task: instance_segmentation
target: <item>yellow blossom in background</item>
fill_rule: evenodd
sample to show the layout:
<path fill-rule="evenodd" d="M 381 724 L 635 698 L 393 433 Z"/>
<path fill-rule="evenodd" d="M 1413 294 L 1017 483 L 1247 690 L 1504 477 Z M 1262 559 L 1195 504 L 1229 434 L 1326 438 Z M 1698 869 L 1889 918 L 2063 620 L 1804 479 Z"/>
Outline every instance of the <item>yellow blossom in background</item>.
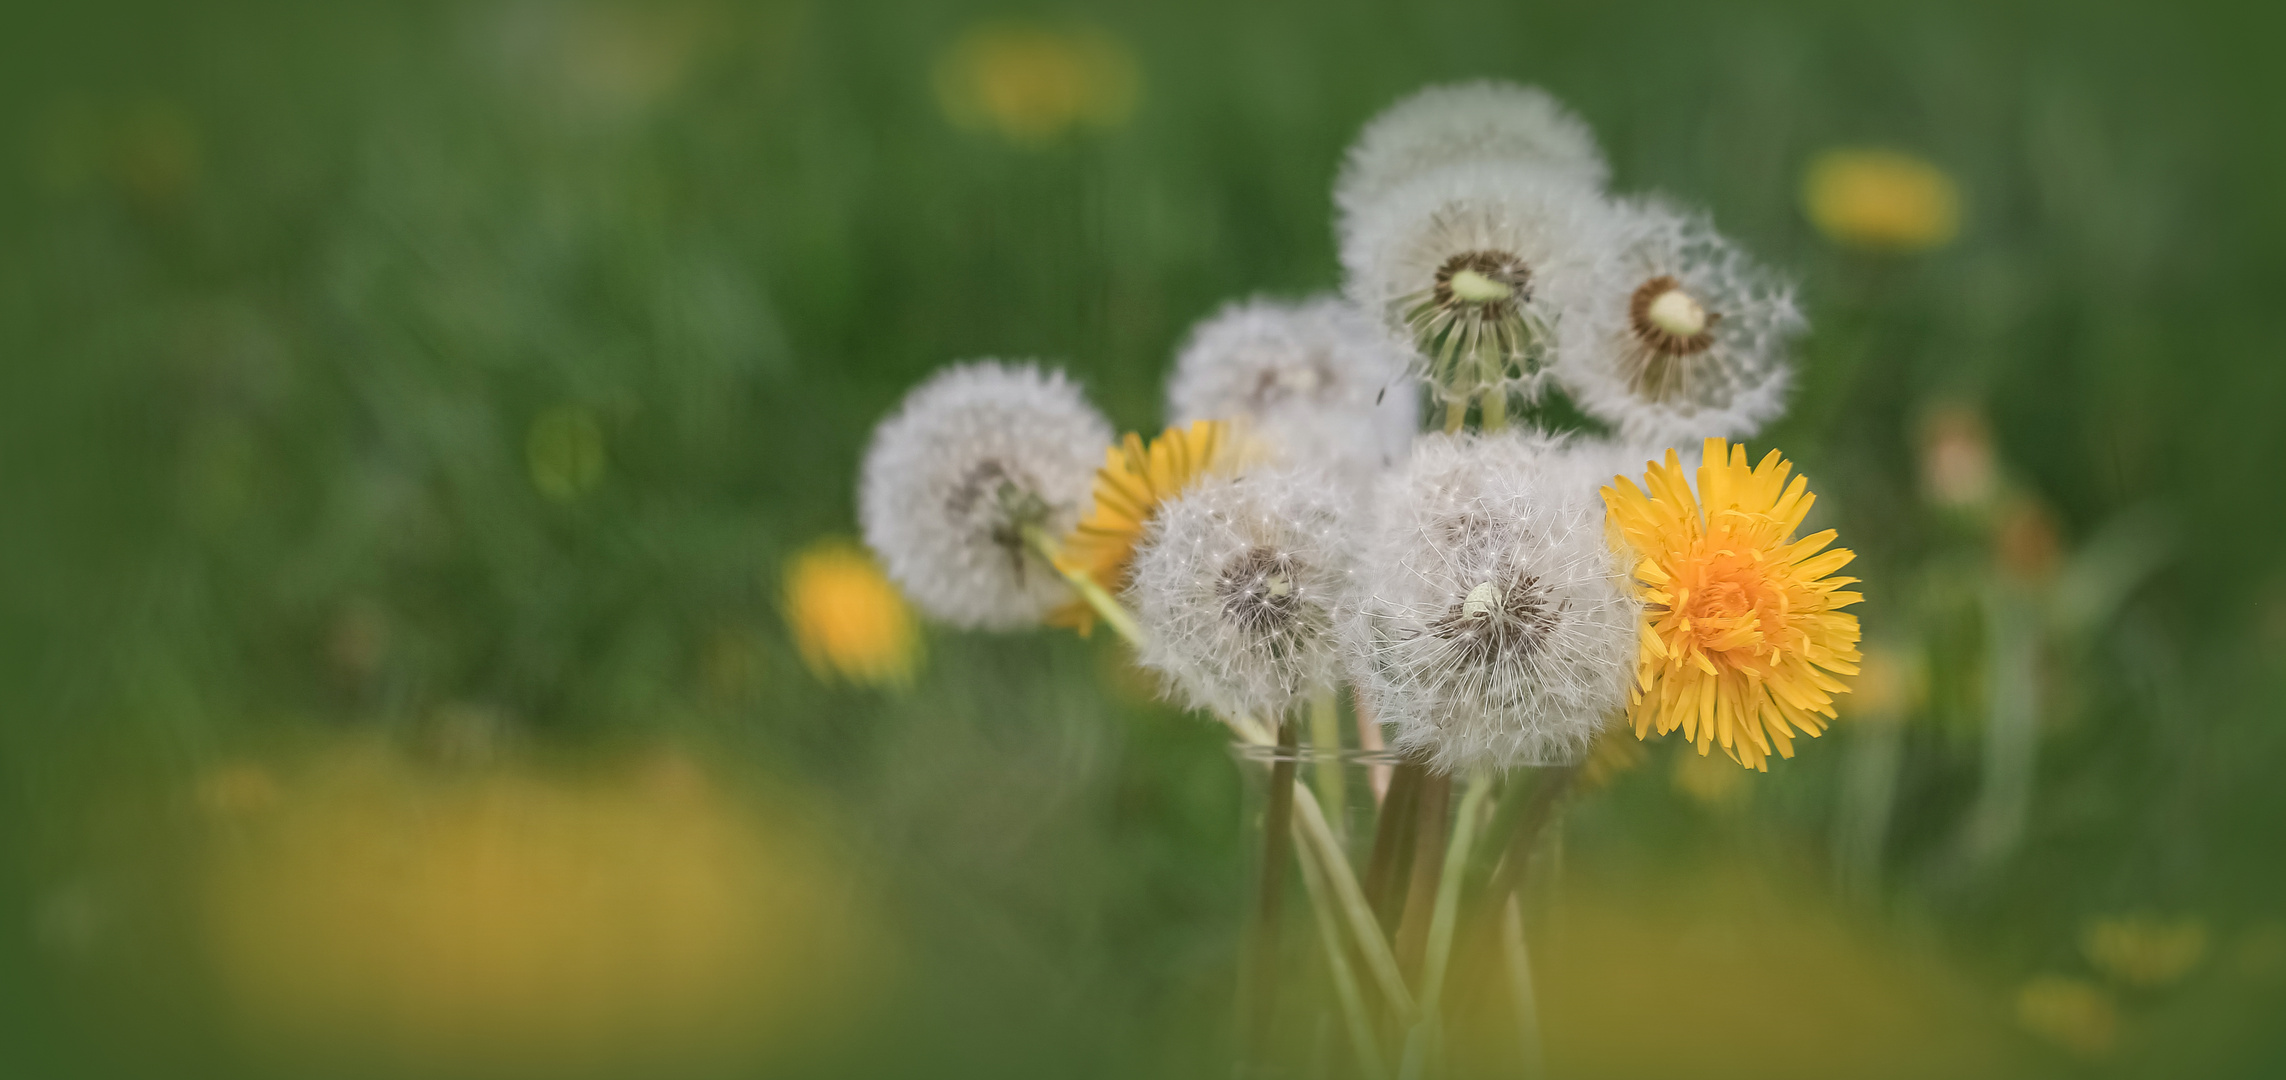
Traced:
<path fill-rule="evenodd" d="M 1582 790 L 1596 790 L 1608 785 L 1619 776 L 1640 766 L 1648 754 L 1641 741 L 1636 739 L 1623 717 L 1614 717 L 1594 739 L 1579 774 L 1578 784 Z"/>
<path fill-rule="evenodd" d="M 1940 247 L 1951 241 L 1958 231 L 1960 212 L 1958 191 L 1952 178 L 1928 161 L 1906 153 L 1881 149 L 1831 149 L 1816 156 L 1806 172 L 1803 193 L 1805 208 L 1812 223 L 1830 239 L 1853 246 L 1894 251 L 1921 251 Z"/>
<path fill-rule="evenodd" d="M 1632 553 L 1645 609 L 1637 684 L 1631 692 L 1630 716 L 1638 737 L 1682 728 L 1703 755 L 1715 744 L 1744 766 L 1765 771 L 1770 752 L 1792 757 L 1791 733 L 1818 735 L 1835 714 L 1832 695 L 1849 691 L 1836 675 L 1857 673 L 1859 628 L 1856 616 L 1839 611 L 1863 598 L 1842 588 L 1857 579 L 1830 576 L 1855 558 L 1848 549 L 1823 550 L 1836 536 L 1831 529 L 1797 540 L 1792 537 L 1816 499 L 1775 449 L 1750 468 L 1745 448 L 1717 438 L 1706 440 L 1695 496 L 1674 450 L 1651 466 L 1642 489 L 1623 477 L 1602 490 L 1614 539 Z"/>
<path fill-rule="evenodd" d="M 2100 987 L 2082 980 L 2058 976 L 2039 976 L 2020 987 L 2016 997 L 2017 1019 L 2022 1026 L 2081 1057 L 2093 1059 L 2107 1055 L 2117 1041 L 2119 1022 L 2118 1011 L 2109 994 Z"/>
<path fill-rule="evenodd" d="M 917 627 L 907 603 L 870 555 L 845 542 L 828 539 L 795 555 L 786 566 L 784 585 L 785 614 L 802 659 L 816 677 L 829 681 L 837 678 L 861 685 L 897 685 L 910 681 L 922 653 Z"/>
<path fill-rule="evenodd" d="M 1135 545 L 1160 504 L 1208 473 L 1236 467 L 1242 450 L 1228 423 L 1202 420 L 1185 427 L 1170 426 L 1146 446 L 1139 434 L 1129 433 L 1106 453 L 1106 464 L 1097 472 L 1092 509 L 1063 542 L 1059 562 L 1066 570 L 1084 574 L 1114 594 L 1122 590 Z M 1084 634 L 1092 630 L 1095 614 L 1084 602 L 1075 602 L 1050 615 L 1050 624 L 1074 627 Z"/>
<path fill-rule="evenodd" d="M 545 496 L 558 502 L 570 502 L 594 488 L 601 481 L 605 466 L 604 438 L 600 423 L 592 412 L 577 405 L 560 405 L 536 415 L 527 433 L 525 449 L 530 477 L 535 487 Z"/>
<path fill-rule="evenodd" d="M 879 932 L 820 832 L 796 806 L 746 799 L 678 751 L 653 752 L 600 769 L 574 772 L 509 761 L 453 768 L 356 741 L 263 766 L 230 764 L 199 783 L 210 827 L 197 851 L 201 887 L 200 932 L 228 1012 L 262 1055 L 297 1065 L 389 1061 L 393 1072 L 428 1075 L 672 1075 L 694 1062 L 748 1060 L 812 1045 L 852 1016 L 876 972 Z"/>
<path fill-rule="evenodd" d="M 990 23 L 973 28 L 956 40 L 939 59 L 934 74 L 936 96 L 948 119 L 961 128 L 994 131 L 1013 142 L 1027 144 L 1045 143 L 1079 127 L 1113 128 L 1131 116 L 1139 95 L 1140 77 L 1130 52 L 1109 36 L 1093 29 L 1060 29 L 1013 23 Z"/>
<path fill-rule="evenodd" d="M 2135 988 L 2156 988 L 2175 983 L 2196 968 L 2207 955 L 2208 937 L 2205 925 L 2195 917 L 2169 921 L 2149 916 L 2125 916 L 2090 920 L 2082 930 L 2081 950 L 2096 969 L 2115 981 Z"/>
<path fill-rule="evenodd" d="M 1711 757 L 1694 754 L 1681 754 L 1676 757 L 1673 768 L 1672 783 L 1675 790 L 1704 806 L 1719 807 L 1751 794 L 1743 772 Z"/>
<path fill-rule="evenodd" d="M 1922 656 L 1918 652 L 1893 645 L 1863 647 L 1859 673 L 1844 711 L 1849 720 L 1877 723 L 1893 723 L 1921 709 L 1927 699 L 1927 674 Z"/>

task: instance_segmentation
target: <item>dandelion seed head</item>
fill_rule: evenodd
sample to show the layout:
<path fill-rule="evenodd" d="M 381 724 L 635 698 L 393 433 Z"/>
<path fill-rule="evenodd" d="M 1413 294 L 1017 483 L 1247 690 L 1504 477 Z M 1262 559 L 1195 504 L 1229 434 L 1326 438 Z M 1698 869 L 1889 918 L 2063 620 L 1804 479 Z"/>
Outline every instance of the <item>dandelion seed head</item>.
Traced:
<path fill-rule="evenodd" d="M 1601 196 L 1544 169 L 1521 165 L 1469 163 L 1427 172 L 1401 185 L 1345 220 L 1340 245 L 1348 295 L 1360 308 L 1381 316 L 1389 328 L 1415 350 L 1414 369 L 1445 402 L 1465 402 L 1484 392 L 1500 391 L 1526 401 L 1534 398 L 1580 303 L 1594 296 L 1613 239 L 1610 214 Z"/>
<path fill-rule="evenodd" d="M 1554 376 L 1584 410 L 1638 441 L 1687 442 L 1711 436 L 1749 436 L 1782 411 L 1790 373 L 1785 350 L 1805 325 L 1789 286 L 1763 269 L 1717 232 L 1705 215 L 1682 212 L 1656 199 L 1626 201 L 1616 208 L 1617 257 L 1596 282 L 1596 293 L 1566 332 Z"/>
<path fill-rule="evenodd" d="M 866 542 L 879 555 L 889 575 L 925 612 L 966 628 L 1007 629 L 1035 623 L 1071 596 L 1056 570 L 1027 548 L 1023 533 L 1029 526 L 1055 537 L 1070 531 L 1087 505 L 1099 457 L 1112 437 L 1109 425 L 1060 372 L 987 360 L 947 368 L 911 391 L 897 411 L 877 428 L 862 468 L 858 506 Z"/>
<path fill-rule="evenodd" d="M 1375 713 L 1391 730 L 1393 747 L 1426 756 L 1434 768 L 1450 771 L 1578 761 L 1610 716 L 1625 708 L 1638 607 L 1627 591 L 1623 567 L 1605 538 L 1603 520 L 1568 443 L 1546 436 L 1511 433 L 1491 436 L 1424 436 L 1404 468 L 1386 476 L 1376 496 L 1375 520 L 1362 546 L 1359 596 L 1347 621 L 1351 664 Z"/>
<path fill-rule="evenodd" d="M 1344 218 L 1365 214 L 1376 203 L 1414 178 L 1450 165 L 1475 162 L 1505 162 L 1532 166 L 1588 190 L 1600 189 L 1609 172 L 1589 125 L 1541 88 L 1488 80 L 1424 88 L 1396 103 L 1368 122 L 1347 152 L 1333 197 Z"/>
<path fill-rule="evenodd" d="M 1139 661 L 1162 677 L 1171 693 L 1191 707 L 1266 718 L 1284 717 L 1314 693 L 1332 686 L 1341 671 L 1339 616 L 1352 582 L 1354 505 L 1345 487 L 1311 466 L 1270 466 L 1231 476 L 1209 477 L 1162 506 L 1136 556 L 1127 597 L 1149 637 Z"/>
<path fill-rule="evenodd" d="M 1320 463 L 1343 478 L 1362 479 L 1402 458 L 1418 424 L 1419 388 L 1408 372 L 1411 355 L 1378 321 L 1337 297 L 1323 296 L 1297 302 L 1254 300 L 1231 304 L 1196 326 L 1178 357 L 1168 390 L 1170 422 L 1181 426 L 1202 419 L 1240 419 L 1269 452 L 1287 461 Z"/>

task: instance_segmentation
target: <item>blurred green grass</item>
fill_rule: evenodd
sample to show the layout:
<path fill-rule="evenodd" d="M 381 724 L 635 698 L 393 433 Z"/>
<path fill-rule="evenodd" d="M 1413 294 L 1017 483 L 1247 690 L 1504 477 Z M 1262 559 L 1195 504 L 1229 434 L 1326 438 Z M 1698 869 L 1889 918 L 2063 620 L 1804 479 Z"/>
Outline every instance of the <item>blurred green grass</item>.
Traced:
<path fill-rule="evenodd" d="M 2231 981 L 2228 944 L 2285 918 L 2276 844 L 2286 612 L 2280 501 L 2281 86 L 2253 11 L 2092 5 L 1297 3 L 1030 6 L 701 4 L 89 5 L 21 12 L 0 68 L 0 537 L 6 908 L 0 910 L 0 1051 L 38 1076 L 234 1068 L 195 992 L 196 955 L 165 928 L 172 798 L 214 763 L 345 730 L 434 745 L 475 708 L 516 744 L 577 757 L 676 740 L 804 787 L 844 821 L 899 915 L 915 975 L 851 1071 L 1157 1075 L 1213 1069 L 1239 909 L 1236 778 L 1208 727 L 1118 690 L 1107 649 L 1054 634 L 931 638 L 929 668 L 905 694 L 820 686 L 794 658 L 774 593 L 782 559 L 819 535 L 852 532 L 852 474 L 869 427 L 923 373 L 958 356 L 1045 356 L 1067 364 L 1122 426 L 1155 426 L 1161 375 L 1186 326 L 1229 298 L 1336 286 L 1327 190 L 1340 150 L 1365 116 L 1422 82 L 1491 75 L 1543 83 L 1596 125 L 1622 190 L 1657 189 L 1710 208 L 1725 230 L 1800 279 L 1813 324 L 1793 413 L 1764 438 L 1801 462 L 1864 569 L 1871 636 L 1933 645 L 1930 704 L 1908 719 L 1879 891 L 1834 902 L 1980 986 L 1983 1020 L 2036 1070 L 2079 1067 L 2016 1031 L 2009 994 L 2035 973 L 2077 970 L 2081 922 L 2117 910 L 2193 912 L 2221 941 L 2205 978 L 2129 1005 L 2135 1032 L 2098 1067 L 2127 1073 L 2260 1072 L 2286 1065 L 2277 983 Z M 2076 550 L 2130 510 L 2170 521 L 2180 552 L 2091 640 L 2042 661 L 2052 690 L 2025 846 L 1994 872 L 1957 881 L 1944 858 L 1979 785 L 1980 624 L 1928 595 L 1983 542 L 1920 501 L 1915 425 L 1934 402 L 1966 402 L 1990 417 L 2000 460 Z M 1846 725 L 1715 813 L 1676 793 L 1662 752 L 1578 817 L 1573 849 L 1587 881 L 1657 881 L 1662 868 L 1732 857 L 1818 880 L 1855 730 Z M 947 122 L 931 70 L 961 32 L 995 17 L 1101 30 L 1135 57 L 1141 96 L 1124 123 L 1030 146 Z M 1819 149 L 1870 143 L 1921 153 L 1959 180 L 1967 212 L 1959 241 L 1926 256 L 1874 257 L 1833 247 L 1799 213 L 1800 170 Z M 537 425 L 581 434 L 568 481 Z"/>

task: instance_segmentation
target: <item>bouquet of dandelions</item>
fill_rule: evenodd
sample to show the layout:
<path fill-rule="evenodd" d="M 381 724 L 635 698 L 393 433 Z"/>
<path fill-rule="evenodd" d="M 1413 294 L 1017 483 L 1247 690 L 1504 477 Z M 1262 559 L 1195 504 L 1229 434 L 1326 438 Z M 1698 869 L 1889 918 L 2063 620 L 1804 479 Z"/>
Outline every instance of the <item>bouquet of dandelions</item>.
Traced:
<path fill-rule="evenodd" d="M 1540 836 L 1602 736 L 1674 731 L 1753 770 L 1823 729 L 1859 657 L 1847 550 L 1827 549 L 1832 532 L 1795 537 L 1814 499 L 1775 450 L 1754 464 L 1737 444 L 1783 408 L 1786 343 L 1804 326 L 1789 293 L 1696 215 L 1657 199 L 1608 197 L 1605 167 L 1588 127 L 1542 91 L 1485 82 L 1420 91 L 1365 126 L 1335 185 L 1346 297 L 1234 304 L 1198 325 L 1178 358 L 1168 394 L 1173 425 L 1152 442 L 1112 432 L 1071 381 L 1034 365 L 981 361 L 953 366 L 916 388 L 874 434 L 860 488 L 864 535 L 895 579 L 927 613 L 965 628 L 1109 624 L 1176 698 L 1226 724 L 1263 780 L 1261 879 L 1242 991 L 1245 1066 L 1262 1070 L 1297 1050 L 1276 1034 L 1281 1007 L 1279 917 L 1288 866 L 1297 866 L 1318 930 L 1305 956 L 1318 1009 L 1356 1075 L 1415 1077 L 1453 1067 L 1454 995 L 1482 989 L 1512 1057 L 1536 1061 L 1538 1034 L 1519 902 Z M 1527 423 L 1551 382 L 1610 434 L 1557 434 Z M 1343 783 L 1342 762 L 1369 761 L 1364 783 Z M 1339 717 L 1346 689 L 1355 742 Z"/>

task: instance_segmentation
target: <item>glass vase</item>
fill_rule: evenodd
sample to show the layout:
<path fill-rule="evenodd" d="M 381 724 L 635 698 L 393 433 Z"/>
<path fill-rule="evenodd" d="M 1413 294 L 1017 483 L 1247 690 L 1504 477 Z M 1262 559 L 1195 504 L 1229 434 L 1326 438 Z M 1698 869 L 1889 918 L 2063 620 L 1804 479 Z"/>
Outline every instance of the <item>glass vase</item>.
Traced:
<path fill-rule="evenodd" d="M 1539 1073 L 1540 1035 L 1530 966 L 1529 903 L 1547 872 L 1553 824 L 1574 770 L 1564 765 L 1465 778 L 1440 775 L 1387 750 L 1309 744 L 1290 733 L 1276 744 L 1237 743 L 1231 751 L 1245 778 L 1244 823 L 1251 890 L 1239 966 L 1236 1054 L 1239 1077 L 1364 1078 Z"/>

